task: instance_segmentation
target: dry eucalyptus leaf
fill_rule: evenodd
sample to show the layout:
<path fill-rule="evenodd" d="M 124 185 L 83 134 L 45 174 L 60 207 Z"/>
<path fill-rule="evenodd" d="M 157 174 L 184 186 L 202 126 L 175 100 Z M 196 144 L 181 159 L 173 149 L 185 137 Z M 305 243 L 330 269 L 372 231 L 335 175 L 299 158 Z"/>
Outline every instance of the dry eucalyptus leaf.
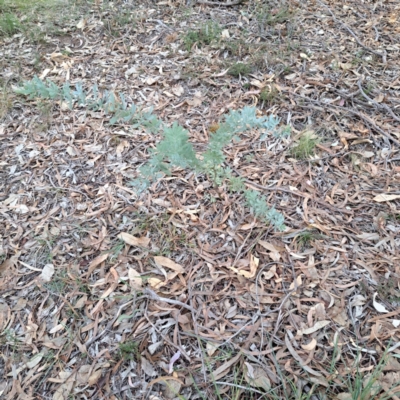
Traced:
<path fill-rule="evenodd" d="M 390 201 L 398 199 L 400 199 L 400 195 L 390 194 L 379 194 L 373 198 L 374 201 L 379 202 L 383 202 Z"/>
<path fill-rule="evenodd" d="M 138 238 L 130 234 L 125 232 L 121 232 L 118 236 L 118 238 L 122 240 L 126 243 L 132 246 L 137 247 L 143 247 L 147 248 L 148 247 L 150 242 L 150 238 L 144 237 L 142 237 Z"/>
<path fill-rule="evenodd" d="M 251 254 L 250 261 L 250 271 L 244 270 L 245 269 L 240 269 L 233 267 L 229 267 L 229 269 L 230 269 L 236 273 L 243 276 L 248 279 L 253 278 L 256 274 L 258 267 L 259 263 L 259 259 L 256 257 L 252 255 Z"/>
<path fill-rule="evenodd" d="M 389 312 L 383 305 L 379 303 L 375 300 L 378 293 L 376 291 L 373 296 L 373 305 L 376 310 L 381 313 L 387 313 Z"/>
<path fill-rule="evenodd" d="M 101 377 L 102 373 L 102 371 L 103 370 L 99 369 L 95 371 L 90 375 L 90 376 L 88 380 L 88 385 L 91 386 L 95 385 Z"/>
<path fill-rule="evenodd" d="M 258 243 L 267 250 L 268 250 L 272 253 L 269 253 L 269 255 L 273 261 L 279 261 L 281 257 L 281 256 L 277 248 L 272 244 L 262 240 L 258 240 L 260 241 Z"/>
<path fill-rule="evenodd" d="M 157 289 L 165 285 L 165 281 L 163 281 L 158 278 L 155 278 L 153 277 L 148 279 L 148 282 L 151 287 Z"/>
<path fill-rule="evenodd" d="M 176 263 L 170 259 L 166 257 L 160 256 L 156 256 L 155 255 L 154 260 L 160 266 L 169 268 L 179 273 L 183 273 L 185 272 L 184 268 L 180 265 Z"/>
<path fill-rule="evenodd" d="M 139 273 L 133 268 L 129 268 L 128 273 L 129 282 L 131 287 L 136 290 L 140 290 L 143 286 L 143 280 Z"/>
<path fill-rule="evenodd" d="M 267 280 L 271 279 L 275 276 L 276 272 L 276 268 L 277 268 L 275 264 L 274 264 L 266 271 L 262 274 L 263 278 Z"/>
<path fill-rule="evenodd" d="M 176 380 L 169 380 L 164 382 L 166 386 L 165 389 L 163 393 L 166 399 L 171 399 L 180 398 L 178 397 L 182 386 L 181 382 L 180 382 Z"/>
<path fill-rule="evenodd" d="M 329 324 L 331 322 L 328 320 L 324 320 L 322 321 L 317 321 L 313 327 L 309 328 L 302 329 L 300 332 L 305 335 L 314 333 L 315 332 L 323 328 Z"/>
<path fill-rule="evenodd" d="M 244 377 L 248 384 L 254 387 L 261 388 L 268 392 L 271 388 L 271 383 L 265 371 L 261 367 L 246 362 L 244 367 L 245 371 Z"/>
<path fill-rule="evenodd" d="M 144 373 L 149 376 L 156 376 L 157 374 L 157 373 L 150 362 L 144 357 L 141 357 L 141 368 Z"/>
<path fill-rule="evenodd" d="M 302 345 L 301 346 L 304 350 L 309 351 L 314 350 L 317 344 L 317 342 L 315 338 L 313 338 L 308 344 Z"/>
<path fill-rule="evenodd" d="M 43 267 L 40 277 L 41 275 L 42 280 L 46 282 L 50 282 L 52 277 L 53 276 L 55 271 L 54 269 L 54 265 L 52 264 L 47 264 Z"/>

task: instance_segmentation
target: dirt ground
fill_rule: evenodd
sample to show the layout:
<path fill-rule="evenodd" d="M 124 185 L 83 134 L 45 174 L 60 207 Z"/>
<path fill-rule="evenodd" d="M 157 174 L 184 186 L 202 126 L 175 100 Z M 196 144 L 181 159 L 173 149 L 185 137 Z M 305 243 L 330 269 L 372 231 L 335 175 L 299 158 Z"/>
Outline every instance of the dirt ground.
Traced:
<path fill-rule="evenodd" d="M 398 1 L 249 0 L 241 2 L 127 1 L 67 2 L 32 16 L 36 9 L 9 7 L 4 1 L 0 5 L 0 366 L 0 399 L 336 399 L 341 400 L 396 399 L 400 397 L 400 46 L 400 5 Z M 162 138 L 162 131 L 152 132 L 135 122 L 110 122 L 116 110 L 91 109 L 82 102 L 51 99 L 36 92 L 29 96 L 16 93 L 36 76 L 47 85 L 79 87 L 90 96 L 96 84 L 101 97 L 113 93 L 119 105 L 124 101 L 170 125 L 175 122 L 186 129 L 195 152 L 202 153 L 229 111 L 255 107 L 259 116 L 273 115 L 281 120 L 276 132 L 249 129 L 224 148 L 224 165 L 284 216 L 286 229 L 280 231 L 254 215 L 243 196 L 223 179 L 217 184 L 206 174 L 180 167 L 154 181 L 142 194 L 132 184 Z"/>

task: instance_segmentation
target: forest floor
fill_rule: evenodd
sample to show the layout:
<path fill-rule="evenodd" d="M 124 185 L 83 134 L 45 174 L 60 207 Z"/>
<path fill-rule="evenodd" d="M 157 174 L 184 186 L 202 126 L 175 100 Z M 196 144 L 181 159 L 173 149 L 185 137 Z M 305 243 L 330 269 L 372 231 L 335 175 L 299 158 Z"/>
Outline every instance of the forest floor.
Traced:
<path fill-rule="evenodd" d="M 210 1 L 120 1 L 68 2 L 0 0 L 0 372 L 1 399 L 359 399 L 400 399 L 400 3 L 396 0 L 304 0 L 243 1 L 240 5 Z M 240 192 L 233 190 L 224 179 L 217 184 L 207 175 L 176 167 L 140 194 L 131 184 L 162 137 L 136 124 L 111 121 L 112 111 L 88 109 L 81 101 L 65 102 L 36 94 L 25 96 L 14 92 L 36 77 L 47 84 L 81 86 L 89 94 L 95 86 L 152 113 L 169 126 L 176 122 L 187 130 L 195 151 L 201 153 L 229 110 L 256 107 L 259 116 L 274 115 L 281 121 L 274 133 L 250 128 L 224 149 L 224 164 L 284 216 L 286 228 L 282 231 L 255 217 Z"/>

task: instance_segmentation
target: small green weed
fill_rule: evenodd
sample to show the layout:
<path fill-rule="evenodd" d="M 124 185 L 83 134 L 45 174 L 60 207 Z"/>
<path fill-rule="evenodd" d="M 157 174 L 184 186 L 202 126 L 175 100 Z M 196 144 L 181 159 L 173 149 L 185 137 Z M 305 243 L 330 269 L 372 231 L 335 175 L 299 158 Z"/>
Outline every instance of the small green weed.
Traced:
<path fill-rule="evenodd" d="M 68 275 L 66 270 L 62 270 L 60 271 L 56 271 L 56 272 L 53 276 L 50 282 L 45 283 L 44 286 L 50 293 L 57 295 L 64 295 L 66 292 L 69 285 L 68 284 Z"/>
<path fill-rule="evenodd" d="M 45 42 L 46 35 L 65 34 L 59 27 L 74 19 L 82 18 L 82 8 L 78 11 L 73 0 L 66 1 L 60 0 L 0 0 L 0 36 L 11 36 L 19 32 L 23 33 L 26 38 L 35 43 Z M 64 12 L 67 8 L 68 12 Z"/>
<path fill-rule="evenodd" d="M 274 137 L 283 138 L 289 138 L 291 134 L 291 129 L 290 125 L 285 125 L 287 126 L 284 126 L 280 129 L 273 133 Z"/>
<path fill-rule="evenodd" d="M 240 62 L 238 62 L 231 66 L 228 71 L 228 74 L 235 77 L 244 76 L 248 75 L 252 71 L 252 67 L 248 64 Z"/>
<path fill-rule="evenodd" d="M 279 97 L 279 91 L 278 91 L 275 86 L 262 89 L 260 95 L 260 100 L 264 103 L 265 103 L 269 106 L 273 104 Z"/>
<path fill-rule="evenodd" d="M 121 240 L 120 240 L 112 247 L 111 251 L 110 262 L 114 262 L 118 257 L 125 247 L 125 242 L 124 242 Z"/>
<path fill-rule="evenodd" d="M 284 23 L 288 21 L 292 18 L 293 14 L 287 6 L 282 7 L 278 9 L 270 7 L 272 6 L 264 2 L 260 2 L 260 4 L 255 8 L 254 13 L 256 19 L 258 23 L 259 30 L 261 34 L 264 34 L 268 26 L 272 27 L 278 24 Z"/>
<path fill-rule="evenodd" d="M 300 247 L 301 248 L 303 249 L 309 246 L 313 241 L 319 237 L 319 236 L 316 231 L 309 230 L 307 230 L 300 233 L 296 237 L 296 241 Z"/>
<path fill-rule="evenodd" d="M 388 219 L 392 220 L 393 221 L 400 221 L 400 213 L 398 214 L 389 214 Z"/>
<path fill-rule="evenodd" d="M 36 77 L 30 81 L 25 82 L 23 86 L 13 90 L 17 93 L 31 98 L 56 99 L 64 100 L 72 108 L 74 104 L 98 111 L 102 110 L 107 114 L 113 114 L 109 122 L 112 125 L 122 121 L 126 123 L 131 123 L 133 128 L 140 128 L 155 132 L 162 130 L 162 139 L 157 145 L 148 163 L 139 168 L 139 177 L 130 183 L 139 194 L 150 186 L 151 182 L 172 173 L 172 168 L 176 167 L 193 170 L 198 173 L 206 173 L 216 185 L 220 185 L 224 179 L 234 189 L 243 194 L 248 206 L 256 216 L 269 223 L 279 230 L 285 230 L 283 215 L 274 208 L 268 207 L 267 198 L 254 190 L 247 189 L 242 178 L 237 176 L 228 168 L 224 167 L 225 157 L 224 149 L 233 140 L 240 140 L 238 135 L 250 129 L 258 129 L 262 132 L 275 132 L 280 120 L 272 115 L 259 117 L 254 107 L 245 107 L 241 110 L 232 110 L 225 116 L 224 121 L 218 124 L 218 129 L 210 135 L 210 139 L 206 151 L 198 155 L 189 139 L 188 131 L 181 126 L 175 121 L 171 126 L 167 126 L 150 111 L 144 112 L 139 109 L 133 104 L 129 107 L 122 93 L 119 98 L 112 92 L 104 92 L 101 96 L 96 85 L 92 89 L 90 95 L 84 90 L 82 83 L 77 83 L 74 90 L 66 83 L 61 89 L 51 81 L 44 82 Z"/>
<path fill-rule="evenodd" d="M 400 301 L 400 292 L 398 289 L 398 280 L 394 278 L 388 279 L 384 278 L 386 277 L 381 277 L 379 280 L 377 287 L 377 291 L 380 297 L 386 301 L 393 303 L 397 306 Z"/>
<path fill-rule="evenodd" d="M 354 170 L 360 170 L 360 165 L 362 162 L 362 156 L 358 154 L 354 153 L 352 153 L 351 152 L 350 157 L 351 164 Z"/>
<path fill-rule="evenodd" d="M 7 87 L 7 84 L 1 80 L 0 81 L 0 121 L 6 116 L 8 112 L 12 107 L 12 99 Z"/>
<path fill-rule="evenodd" d="M 12 36 L 20 31 L 22 26 L 17 16 L 13 13 L 4 13 L 0 14 L 0 36 Z"/>
<path fill-rule="evenodd" d="M 133 234 L 138 233 L 142 234 L 147 231 L 151 237 L 154 237 L 154 243 L 153 254 L 159 256 L 169 256 L 174 252 L 184 248 L 188 250 L 193 246 L 191 242 L 187 240 L 186 232 L 169 222 L 170 216 L 167 214 L 161 215 L 157 215 L 157 217 L 153 217 L 138 213 L 136 218 L 132 219 L 135 225 L 134 229 L 131 233 Z M 147 278 L 143 277 L 141 278 L 145 279 Z"/>
<path fill-rule="evenodd" d="M 224 45 L 225 51 L 229 52 L 231 56 L 237 57 L 241 59 L 245 56 L 251 54 L 250 49 L 251 45 L 245 42 L 245 40 L 241 39 L 237 39 L 235 40 L 231 40 L 224 42 Z"/>
<path fill-rule="evenodd" d="M 293 146 L 290 152 L 292 156 L 298 159 L 305 159 L 313 155 L 314 155 L 316 145 L 319 143 L 319 138 L 312 132 L 305 132 L 300 138 L 297 143 L 297 144 Z"/>
<path fill-rule="evenodd" d="M 207 22 L 205 26 L 199 30 L 191 30 L 187 32 L 183 39 L 184 44 L 187 51 L 190 51 L 195 44 L 199 46 L 208 45 L 212 44 L 214 42 L 218 41 L 222 31 L 222 29 L 218 23 L 214 22 Z"/>
<path fill-rule="evenodd" d="M 135 361 L 139 361 L 140 359 L 139 346 L 138 342 L 132 341 L 128 341 L 124 343 L 120 343 L 118 346 L 118 356 L 120 359 L 124 359 L 126 361 L 131 360 Z"/>
<path fill-rule="evenodd" d="M 0 333 L 0 354 L 6 354 L 6 347 L 11 354 L 14 362 L 18 362 L 22 359 L 23 353 L 20 349 L 25 345 L 17 336 L 14 330 L 10 329 L 6 329 Z"/>
<path fill-rule="evenodd" d="M 106 26 L 107 30 L 111 36 L 115 37 L 119 37 L 122 33 L 121 34 L 122 29 L 129 27 L 133 28 L 137 25 L 137 21 L 134 15 L 131 11 L 127 10 L 123 10 L 117 11 L 113 10 L 111 15 L 113 16 L 109 19 L 104 21 Z"/>

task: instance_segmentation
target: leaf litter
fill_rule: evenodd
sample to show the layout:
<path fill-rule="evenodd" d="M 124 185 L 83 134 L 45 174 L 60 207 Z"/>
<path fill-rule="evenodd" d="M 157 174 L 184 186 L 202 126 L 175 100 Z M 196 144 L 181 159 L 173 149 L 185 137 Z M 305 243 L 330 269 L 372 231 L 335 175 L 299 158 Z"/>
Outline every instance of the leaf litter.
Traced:
<path fill-rule="evenodd" d="M 262 114 L 274 114 L 290 127 L 290 136 L 247 132 L 225 150 L 228 162 L 285 217 L 286 230 L 278 233 L 252 215 L 241 198 L 222 183 L 218 188 L 205 178 L 179 168 L 159 180 L 142 196 L 129 185 L 160 138 L 125 122 L 111 125 L 105 113 L 38 98 L 28 99 L 10 93 L 12 106 L 1 120 L 0 247 L 0 333 L 1 359 L 0 397 L 7 399 L 48 398 L 58 399 L 79 398 L 296 398 L 311 394 L 317 398 L 354 398 L 346 382 L 362 373 L 359 398 L 399 398 L 399 313 L 400 183 L 399 66 L 400 12 L 397 2 L 272 2 L 268 7 L 251 0 L 242 4 L 205 2 L 186 6 L 181 2 L 142 3 L 134 6 L 121 2 L 96 2 L 75 23 L 67 24 L 62 34 L 49 35 L 44 43 L 34 44 L 20 33 L 2 40 L 1 80 L 17 86 L 37 75 L 62 87 L 65 82 L 82 83 L 88 90 L 95 84 L 153 112 L 166 123 L 177 121 L 188 130 L 197 149 L 202 149 L 225 112 L 254 104 Z M 207 36 L 207 43 L 194 41 L 188 49 L 183 38 L 207 24 L 209 20 L 220 24 L 217 37 Z M 251 66 L 249 75 L 226 73 L 237 62 Z M 303 159 L 293 149 L 301 143 L 307 148 Z"/>

